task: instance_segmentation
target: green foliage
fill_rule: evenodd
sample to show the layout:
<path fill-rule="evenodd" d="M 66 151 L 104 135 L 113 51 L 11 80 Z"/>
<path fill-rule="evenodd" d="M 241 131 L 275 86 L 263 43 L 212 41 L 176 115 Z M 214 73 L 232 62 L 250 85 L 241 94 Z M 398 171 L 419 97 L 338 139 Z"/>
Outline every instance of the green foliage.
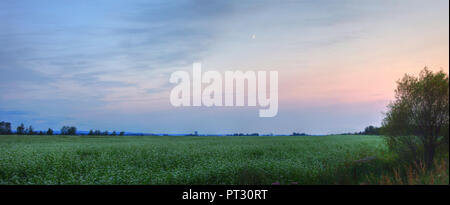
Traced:
<path fill-rule="evenodd" d="M 382 132 L 386 137 L 387 143 L 390 149 L 396 153 L 405 161 L 413 162 L 424 161 L 429 168 L 432 164 L 437 151 L 448 149 L 449 115 L 449 76 L 441 71 L 434 73 L 426 68 L 423 69 L 418 77 L 407 75 L 398 82 L 398 86 L 396 90 L 396 100 L 388 106 L 389 110 L 386 114 L 382 124 Z"/>
<path fill-rule="evenodd" d="M 60 133 L 62 134 L 60 135 L 76 135 L 76 129 L 77 131 L 76 127 L 72 126 L 63 126 L 61 129 Z"/>
<path fill-rule="evenodd" d="M 23 123 L 21 123 L 21 125 L 17 127 L 16 132 L 18 135 L 22 135 L 25 134 L 25 127 Z"/>
<path fill-rule="evenodd" d="M 263 169 L 255 167 L 244 167 L 239 170 L 238 169 L 237 178 L 237 184 L 244 185 L 266 184 L 269 180 L 266 173 Z"/>
<path fill-rule="evenodd" d="M 0 124 L 0 135 L 11 134 L 12 134 L 11 128 L 11 124 L 12 123 L 8 122 L 1 121 Z"/>
<path fill-rule="evenodd" d="M 25 137 L 14 135 L 5 135 L 0 138 L 0 184 L 270 184 L 277 182 L 288 184 L 295 182 L 299 184 L 334 184 L 338 183 L 353 184 L 365 179 L 366 174 L 379 170 L 386 170 L 382 165 L 391 159 L 381 137 L 356 135 L 346 136 L 307 136 L 303 137 L 289 136 L 228 136 L 224 137 L 184 136 L 129 136 L 123 137 L 99 136 L 41 136 Z M 374 155 L 379 160 L 357 167 L 357 177 L 353 176 L 354 167 L 353 161 Z M 348 180 L 339 180 L 348 175 Z"/>
<path fill-rule="evenodd" d="M 375 127 L 371 125 L 371 126 L 366 127 L 363 133 L 361 134 L 368 135 L 380 135 L 380 129 L 382 128 Z"/>
<path fill-rule="evenodd" d="M 25 133 L 29 135 L 31 135 L 35 134 L 34 131 L 33 127 L 31 125 L 26 129 Z"/>

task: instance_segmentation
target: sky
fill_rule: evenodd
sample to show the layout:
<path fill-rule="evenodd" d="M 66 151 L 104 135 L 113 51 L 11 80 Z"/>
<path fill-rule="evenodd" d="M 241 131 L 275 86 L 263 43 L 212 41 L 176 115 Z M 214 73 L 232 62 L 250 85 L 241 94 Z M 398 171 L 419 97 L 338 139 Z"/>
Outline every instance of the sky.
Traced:
<path fill-rule="evenodd" d="M 103 0 L 95 1 L 1 0 L 0 6 L 0 121 L 12 121 L 14 128 L 22 122 L 39 130 L 50 128 L 58 130 L 64 125 L 74 125 L 80 130 L 95 129 L 155 133 L 190 133 L 197 131 L 202 134 L 237 133 L 263 133 L 288 134 L 294 132 L 303 132 L 311 134 L 325 134 L 361 131 L 368 125 L 380 126 L 386 107 L 394 98 L 396 83 L 405 73 L 417 75 L 425 65 L 435 71 L 442 70 L 448 74 L 449 64 L 449 2 L 445 0 L 410 0 L 386 1 L 382 0 L 302 1 L 232 1 L 184 0 L 121 1 Z M 278 70 L 279 103 L 278 114 L 271 118 L 258 118 L 258 107 L 172 107 L 169 98 L 171 89 L 176 85 L 169 83 L 171 73 L 181 70 L 192 72 L 193 62 L 201 62 L 203 71 L 216 70 L 222 72 L 229 70 Z"/>

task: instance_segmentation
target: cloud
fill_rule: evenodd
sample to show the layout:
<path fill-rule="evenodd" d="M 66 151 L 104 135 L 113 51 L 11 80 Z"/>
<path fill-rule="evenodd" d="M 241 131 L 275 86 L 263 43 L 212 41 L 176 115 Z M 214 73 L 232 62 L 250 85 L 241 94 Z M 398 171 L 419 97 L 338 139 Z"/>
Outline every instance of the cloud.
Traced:
<path fill-rule="evenodd" d="M 25 115 L 32 114 L 32 112 L 23 111 L 19 110 L 0 110 L 0 115 L 5 116 L 16 115 L 14 116 L 21 115 Z"/>
<path fill-rule="evenodd" d="M 378 110 L 380 101 L 385 102 L 392 93 L 396 77 L 420 64 L 431 62 L 448 67 L 448 18 L 441 18 L 448 13 L 448 0 L 430 4 L 423 1 L 320 1 L 285 1 L 281 2 L 265 1 L 201 1 L 187 0 L 175 1 L 86 1 L 67 2 L 56 1 L 0 1 L 0 9 L 0 75 L 0 107 L 10 111 L 21 110 L 33 113 L 13 116 L 14 112 L 2 112 L 18 121 L 25 120 L 25 116 L 31 119 L 39 119 L 40 125 L 47 126 L 69 123 L 88 128 L 111 128 L 122 126 L 123 118 L 127 119 L 127 125 L 135 131 L 155 129 L 166 130 L 177 129 L 181 131 L 206 127 L 208 132 L 253 129 L 276 125 L 283 131 L 295 128 L 298 116 L 310 117 L 318 124 L 322 121 L 330 122 L 327 127 L 321 127 L 302 119 L 313 132 L 336 130 L 345 122 L 349 124 L 347 130 L 374 122 L 375 111 L 361 109 L 361 115 L 329 112 L 333 116 L 328 118 L 321 108 L 313 107 L 310 112 L 302 111 L 315 104 L 326 106 L 337 104 L 336 109 L 352 111 L 352 102 L 374 104 Z M 168 106 L 168 93 L 172 85 L 167 82 L 171 72 L 177 70 L 190 70 L 193 61 L 203 61 L 206 69 L 277 69 L 280 73 L 280 98 L 291 110 L 280 107 L 280 117 L 266 121 L 254 120 L 254 112 L 240 110 L 223 112 L 215 109 L 198 112 L 181 112 Z"/>
<path fill-rule="evenodd" d="M 11 18 L 0 25 L 11 29 L 0 31 L 0 38 L 5 44 L 0 49 L 2 84 L 3 98 L 16 99 L 21 96 L 31 99 L 48 97 L 66 99 L 98 97 L 98 100 L 109 101 L 111 96 L 128 95 L 114 92 L 133 87 L 135 91 L 142 90 L 147 95 L 152 95 L 151 91 L 161 90 L 155 82 L 166 81 L 168 69 L 188 65 L 193 61 L 202 57 L 201 53 L 206 51 L 212 36 L 211 31 L 204 25 L 198 24 L 199 21 L 208 22 L 213 18 L 227 9 L 223 4 L 204 2 L 205 7 L 198 7 L 196 3 L 189 1 L 174 4 L 164 1 L 147 3 L 128 4 L 121 9 L 122 4 L 113 3 L 106 9 L 99 10 L 94 4 L 78 5 L 66 5 L 55 2 L 48 4 L 52 9 L 47 9 L 41 6 L 33 7 L 35 2 L 28 5 L 12 4 L 9 12 L 1 14 Z M 113 11 L 129 15 L 116 15 Z M 25 11 L 28 15 L 19 15 Z M 68 10 L 71 15 L 63 13 Z M 103 19 L 102 15 L 108 17 Z"/>

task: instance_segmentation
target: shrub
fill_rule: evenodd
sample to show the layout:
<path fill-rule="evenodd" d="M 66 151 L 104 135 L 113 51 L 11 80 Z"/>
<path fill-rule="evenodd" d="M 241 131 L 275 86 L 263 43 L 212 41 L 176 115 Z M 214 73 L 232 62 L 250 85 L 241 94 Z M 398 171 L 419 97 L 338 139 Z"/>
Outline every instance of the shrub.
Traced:
<path fill-rule="evenodd" d="M 388 106 L 389 110 L 382 124 L 382 134 L 386 136 L 387 143 L 390 149 L 399 155 L 400 159 L 414 162 L 423 161 L 427 167 L 431 167 L 435 156 L 438 151 L 446 149 L 441 147 L 447 147 L 448 152 L 449 112 L 449 76 L 441 71 L 434 73 L 426 68 L 417 77 L 405 75 L 403 79 L 398 82 L 395 101 Z"/>

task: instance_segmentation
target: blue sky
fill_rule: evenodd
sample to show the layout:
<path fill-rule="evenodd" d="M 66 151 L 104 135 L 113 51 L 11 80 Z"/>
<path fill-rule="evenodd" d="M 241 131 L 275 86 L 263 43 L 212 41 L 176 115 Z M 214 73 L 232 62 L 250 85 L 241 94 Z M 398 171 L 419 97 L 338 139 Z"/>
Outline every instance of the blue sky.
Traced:
<path fill-rule="evenodd" d="M 64 125 L 76 125 L 80 131 L 93 129 L 164 133 L 187 133 L 195 131 L 202 133 L 227 133 L 242 132 L 281 133 L 302 132 L 321 134 L 359 131 L 368 125 L 380 125 L 386 105 L 394 96 L 395 81 L 405 73 L 416 74 L 425 66 L 448 71 L 449 1 L 356 1 L 230 1 L 7 1 L 0 1 L 0 116 L 0 120 L 11 121 L 16 127 L 21 121 L 38 129 L 59 128 Z M 271 118 L 257 118 L 257 108 L 173 108 L 169 102 L 169 93 L 173 85 L 168 80 L 171 73 L 177 70 L 190 71 L 193 61 L 201 61 L 206 70 L 275 70 L 279 71 L 280 101 L 278 116 Z"/>

